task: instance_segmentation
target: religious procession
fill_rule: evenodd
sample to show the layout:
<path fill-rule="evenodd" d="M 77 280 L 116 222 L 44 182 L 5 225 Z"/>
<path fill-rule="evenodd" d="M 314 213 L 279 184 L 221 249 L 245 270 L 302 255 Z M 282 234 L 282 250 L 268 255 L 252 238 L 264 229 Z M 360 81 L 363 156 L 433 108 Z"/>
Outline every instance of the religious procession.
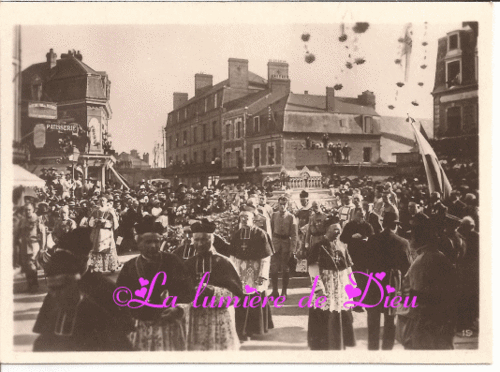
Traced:
<path fill-rule="evenodd" d="M 82 351 L 141 351 L 392 350 L 434 350 L 477 349 L 479 332 L 479 168 L 477 103 L 477 83 L 471 51 L 458 66 L 444 56 L 454 50 L 476 49 L 478 22 L 461 22 L 455 27 L 423 24 L 392 27 L 400 37 L 395 67 L 401 81 L 391 87 L 377 86 L 377 91 L 363 90 L 358 82 L 341 97 L 341 77 L 326 88 L 326 95 L 291 92 L 291 67 L 301 74 L 302 66 L 275 59 L 268 62 L 266 79 L 248 70 L 249 60 L 230 57 L 223 70 L 229 72 L 226 80 L 214 85 L 212 74 L 196 73 L 194 96 L 172 91 L 173 102 L 159 137 L 140 123 L 132 134 L 112 126 L 117 117 L 125 123 L 136 105 L 121 97 L 111 120 L 109 75 L 86 64 L 106 64 L 94 55 L 84 62 L 81 51 L 70 50 L 59 57 L 51 47 L 46 61 L 19 68 L 18 97 L 28 105 L 19 117 L 14 154 L 13 227 L 12 263 L 14 271 L 14 348 L 29 352 Z M 346 52 L 343 73 L 354 68 L 360 77 L 370 65 L 369 54 L 362 55 L 363 40 L 376 40 L 381 27 L 364 22 L 341 23 L 337 45 Z M 410 58 L 426 60 L 430 42 L 435 50 L 436 73 L 418 69 L 418 79 L 435 80 L 432 92 L 437 103 L 425 106 L 438 111 L 433 120 L 416 119 L 406 111 L 421 113 L 416 97 L 410 105 L 403 103 L 425 84 L 411 80 Z M 23 42 L 35 51 L 38 31 L 51 32 L 48 28 L 23 26 Z M 306 32 L 294 36 L 306 49 L 305 62 L 310 68 L 316 60 L 307 43 L 319 34 Z M 117 152 L 114 147 L 144 146 L 154 141 L 152 166 L 147 152 L 141 158 L 136 150 Z M 127 82 L 112 63 L 107 68 Z M 381 113 L 399 110 L 401 117 Z M 81 92 L 80 79 L 88 80 Z M 136 124 L 148 119 L 133 117 Z"/>

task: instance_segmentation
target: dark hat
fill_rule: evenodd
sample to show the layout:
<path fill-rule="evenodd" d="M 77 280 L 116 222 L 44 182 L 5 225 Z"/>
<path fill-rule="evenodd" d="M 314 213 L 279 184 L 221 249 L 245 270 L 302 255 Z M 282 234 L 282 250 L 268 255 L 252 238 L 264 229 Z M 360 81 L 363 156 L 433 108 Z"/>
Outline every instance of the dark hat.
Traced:
<path fill-rule="evenodd" d="M 49 209 L 49 204 L 48 204 L 45 202 L 40 202 L 39 204 L 38 202 L 37 213 L 41 214 L 46 213 L 48 212 L 50 208 Z"/>
<path fill-rule="evenodd" d="M 385 212 L 384 214 L 383 221 L 383 225 L 384 227 L 394 223 L 396 224 L 400 224 L 399 218 L 398 217 L 396 213 L 392 212 Z"/>
<path fill-rule="evenodd" d="M 192 233 L 206 233 L 211 234 L 215 232 L 216 227 L 215 223 L 211 222 L 206 219 L 202 219 L 202 220 L 191 225 L 191 229 Z"/>
<path fill-rule="evenodd" d="M 57 247 L 66 250 L 79 257 L 88 257 L 92 248 L 91 232 L 91 228 L 85 227 L 79 227 L 74 230 L 62 235 L 57 244 Z"/>
<path fill-rule="evenodd" d="M 146 215 L 141 223 L 137 225 L 136 230 L 139 235 L 141 235 L 147 233 L 156 233 L 161 234 L 163 231 L 163 227 L 161 223 L 157 222 L 156 221 L 156 217 L 150 215 Z"/>
<path fill-rule="evenodd" d="M 302 190 L 299 196 L 301 197 L 299 198 L 307 198 L 309 197 L 309 193 L 307 191 L 303 190 L 303 192 Z"/>

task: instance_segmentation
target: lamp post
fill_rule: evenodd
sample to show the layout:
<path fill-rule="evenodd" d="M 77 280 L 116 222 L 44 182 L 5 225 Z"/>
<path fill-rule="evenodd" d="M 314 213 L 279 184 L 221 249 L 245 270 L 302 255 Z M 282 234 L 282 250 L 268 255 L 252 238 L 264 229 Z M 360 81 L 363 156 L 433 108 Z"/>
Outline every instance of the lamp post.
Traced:
<path fill-rule="evenodd" d="M 70 162 L 71 160 L 72 166 L 72 180 L 74 183 L 74 167 L 75 163 L 77 163 L 79 158 L 80 152 L 76 146 L 73 146 L 73 151 L 71 155 L 69 157 Z"/>

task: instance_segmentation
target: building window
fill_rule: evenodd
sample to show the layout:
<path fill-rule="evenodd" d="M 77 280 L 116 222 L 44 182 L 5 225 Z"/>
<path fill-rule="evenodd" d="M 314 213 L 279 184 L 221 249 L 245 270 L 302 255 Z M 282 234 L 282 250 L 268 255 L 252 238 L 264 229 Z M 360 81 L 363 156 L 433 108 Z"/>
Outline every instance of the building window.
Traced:
<path fill-rule="evenodd" d="M 231 168 L 231 150 L 229 149 L 225 151 L 224 161 L 225 167 L 229 168 L 230 166 Z"/>
<path fill-rule="evenodd" d="M 254 133 L 259 133 L 260 131 L 260 118 L 259 116 L 255 116 L 253 119 L 254 123 Z"/>
<path fill-rule="evenodd" d="M 275 155 L 275 145 L 274 143 L 270 143 L 267 147 L 268 159 L 268 165 L 274 165 L 276 164 Z"/>
<path fill-rule="evenodd" d="M 230 140 L 231 139 L 230 135 L 231 137 L 231 124 L 229 121 L 226 125 L 226 140 Z"/>
<path fill-rule="evenodd" d="M 207 130 L 207 125 L 205 124 L 203 124 L 202 129 L 202 140 L 205 141 L 207 140 L 207 133 L 206 128 Z"/>
<path fill-rule="evenodd" d="M 183 145 L 187 145 L 187 131 L 184 131 L 183 134 Z"/>
<path fill-rule="evenodd" d="M 207 112 L 208 110 L 208 98 L 205 98 L 204 103 L 204 112 Z"/>
<path fill-rule="evenodd" d="M 455 61 L 448 62 L 447 61 L 446 66 L 447 87 L 450 87 L 458 85 L 461 83 L 461 63 L 460 59 Z"/>
<path fill-rule="evenodd" d="M 260 147 L 254 146 L 253 151 L 253 166 L 255 167 L 259 167 L 260 165 Z"/>
<path fill-rule="evenodd" d="M 373 133 L 373 121 L 372 117 L 365 117 L 364 120 L 364 133 L 369 133 L 369 134 Z"/>
<path fill-rule="evenodd" d="M 217 91 L 214 95 L 214 108 L 217 108 L 218 106 L 218 95 Z"/>
<path fill-rule="evenodd" d="M 188 107 L 184 108 L 184 119 L 187 119 L 187 108 Z"/>
<path fill-rule="evenodd" d="M 459 49 L 459 37 L 458 33 L 456 34 L 449 35 L 448 40 L 448 51 Z"/>
<path fill-rule="evenodd" d="M 184 154 L 183 156 L 183 160 L 186 165 L 187 163 L 187 154 Z"/>
<path fill-rule="evenodd" d="M 236 124 L 236 134 L 235 138 L 241 138 L 242 136 L 242 123 L 241 119 L 238 119 L 235 124 Z"/>
<path fill-rule="evenodd" d="M 241 155 L 241 151 L 240 150 L 236 150 L 238 151 L 235 151 L 235 155 L 236 165 L 239 169 L 242 169 L 243 167 L 243 159 Z"/>
<path fill-rule="evenodd" d="M 177 122 L 181 121 L 180 120 L 180 111 L 177 111 Z"/>
<path fill-rule="evenodd" d="M 202 155 L 202 163 L 206 163 L 207 161 L 207 151 L 205 150 L 203 150 Z"/>
<path fill-rule="evenodd" d="M 475 58 L 475 74 L 476 82 L 478 82 L 478 58 L 477 49 L 476 47 Z"/>
<path fill-rule="evenodd" d="M 212 153 L 212 160 L 214 161 L 216 159 L 217 155 L 217 149 L 215 148 L 213 148 Z"/>
<path fill-rule="evenodd" d="M 213 138 L 217 138 L 217 123 L 218 122 L 214 121 L 212 123 L 212 136 Z"/>
<path fill-rule="evenodd" d="M 363 162 L 371 162 L 372 152 L 372 151 L 371 147 L 366 147 L 364 148 L 363 149 Z"/>
<path fill-rule="evenodd" d="M 345 119 L 340 119 L 339 122 L 340 127 L 345 127 Z"/>
<path fill-rule="evenodd" d="M 193 130 L 193 143 L 196 143 L 197 141 L 197 127 L 194 127 Z"/>
<path fill-rule="evenodd" d="M 179 147 L 179 134 L 176 134 L 176 138 L 175 143 L 176 141 L 176 147 Z"/>
<path fill-rule="evenodd" d="M 198 152 L 194 152 L 193 155 L 193 163 L 197 163 L 198 162 L 197 153 Z"/>
<path fill-rule="evenodd" d="M 176 154 L 175 159 L 176 164 L 180 163 L 179 162 L 179 156 L 177 155 Z"/>
<path fill-rule="evenodd" d="M 461 109 L 460 105 L 455 107 L 449 107 L 447 110 L 447 135 L 451 136 L 460 134 L 461 128 Z"/>

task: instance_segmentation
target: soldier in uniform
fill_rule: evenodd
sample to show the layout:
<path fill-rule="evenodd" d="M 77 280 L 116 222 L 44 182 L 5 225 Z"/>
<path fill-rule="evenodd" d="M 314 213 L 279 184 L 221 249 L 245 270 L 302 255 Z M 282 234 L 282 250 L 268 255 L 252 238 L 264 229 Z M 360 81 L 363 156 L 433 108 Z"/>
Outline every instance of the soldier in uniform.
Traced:
<path fill-rule="evenodd" d="M 311 212 L 308 229 L 306 233 L 305 240 L 305 249 L 307 250 L 315 244 L 320 241 L 326 232 L 326 227 L 327 215 L 321 211 L 318 202 L 313 201 L 311 205 Z"/>
<path fill-rule="evenodd" d="M 28 283 L 27 291 L 34 293 L 38 292 L 38 278 L 36 261 L 36 257 L 40 249 L 44 249 L 46 242 L 46 227 L 43 225 L 41 217 L 37 215 L 33 204 L 29 203 L 25 205 L 25 215 L 20 223 L 17 237 L 20 242 L 20 248 L 21 264 Z"/>
<path fill-rule="evenodd" d="M 271 223 L 273 235 L 272 236 L 273 246 L 276 252 L 271 259 L 271 280 L 273 288 L 272 296 L 276 298 L 279 296 L 278 289 L 278 283 L 279 271 L 282 270 L 283 278 L 281 295 L 286 297 L 289 278 L 289 267 L 288 263 L 296 248 L 298 237 L 298 232 L 296 219 L 291 213 L 287 211 L 288 204 L 288 200 L 284 195 L 278 199 L 279 207 L 279 211 L 272 215 Z"/>

